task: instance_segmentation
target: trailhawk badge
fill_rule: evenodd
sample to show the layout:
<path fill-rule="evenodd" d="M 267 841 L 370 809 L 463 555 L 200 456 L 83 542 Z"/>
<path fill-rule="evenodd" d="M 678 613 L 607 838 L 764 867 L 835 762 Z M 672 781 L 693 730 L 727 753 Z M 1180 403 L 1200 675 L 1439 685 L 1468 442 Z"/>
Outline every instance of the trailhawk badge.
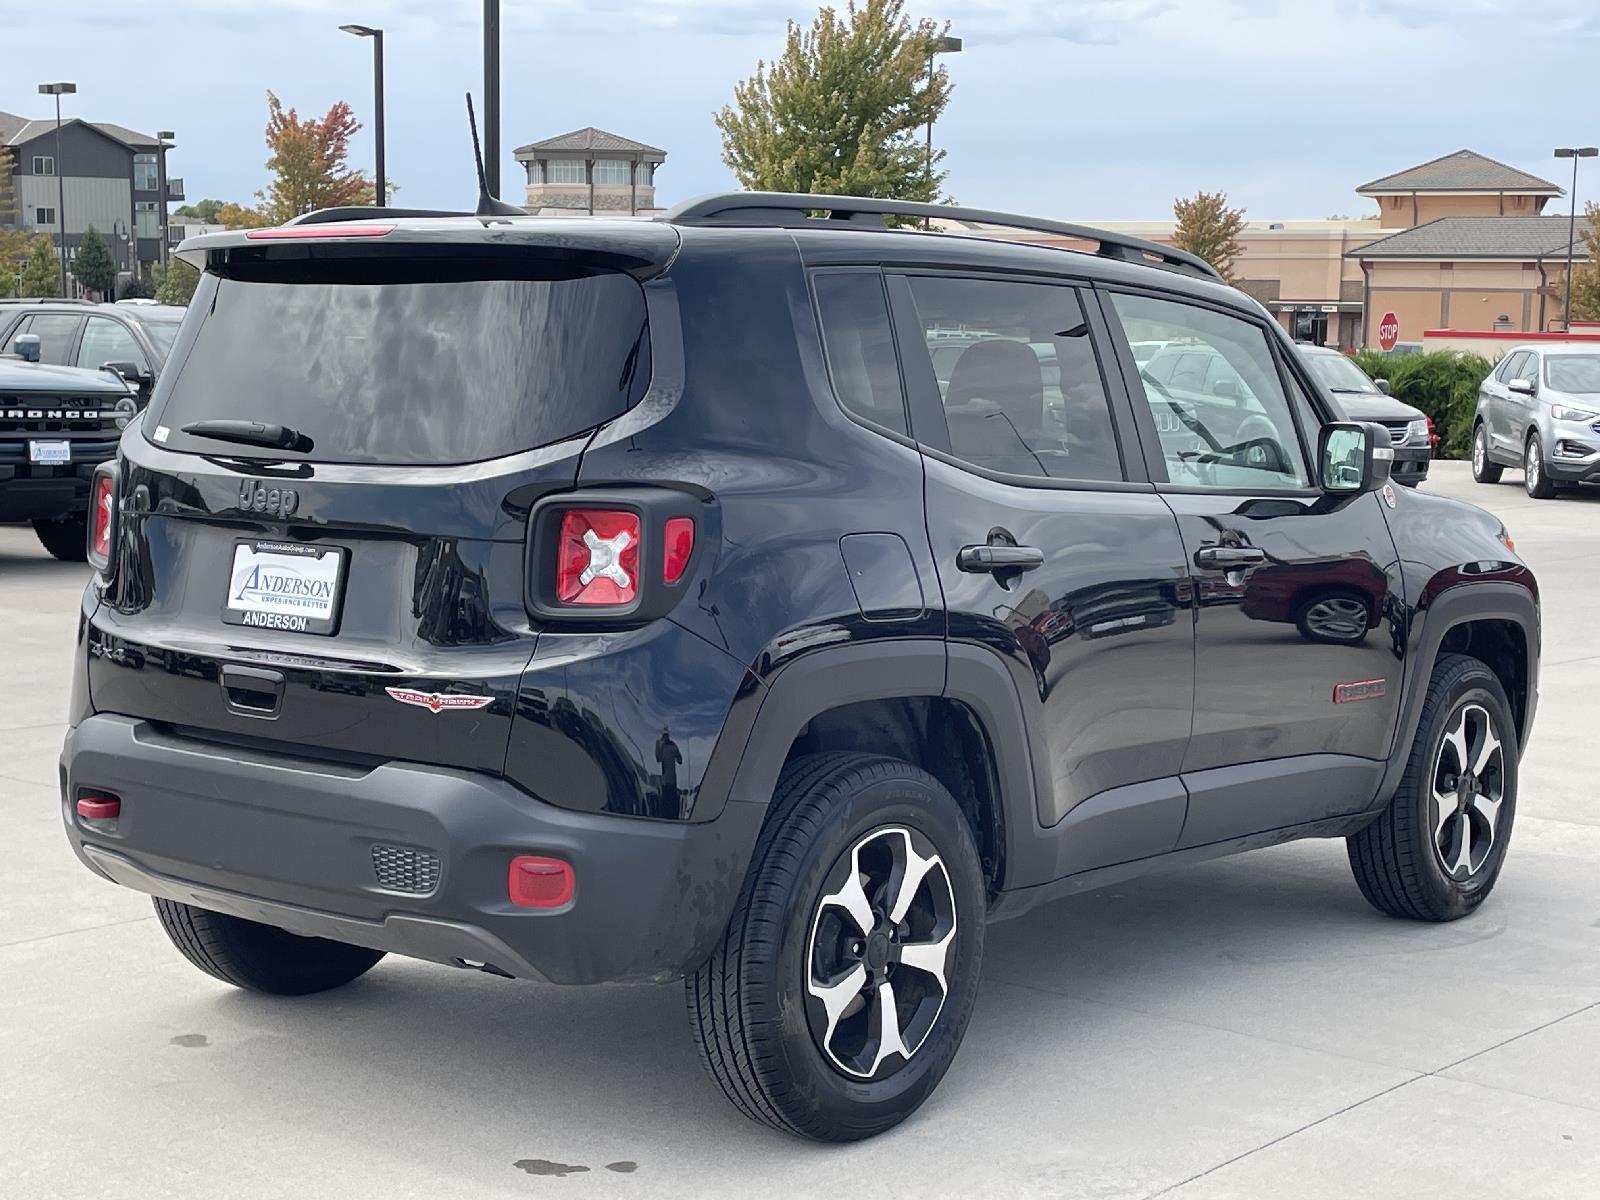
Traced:
<path fill-rule="evenodd" d="M 493 697 L 487 696 L 425 692 L 405 688 L 387 687 L 386 692 L 392 698 L 401 703 L 425 708 L 435 714 L 448 710 L 479 709 L 492 703 Z"/>

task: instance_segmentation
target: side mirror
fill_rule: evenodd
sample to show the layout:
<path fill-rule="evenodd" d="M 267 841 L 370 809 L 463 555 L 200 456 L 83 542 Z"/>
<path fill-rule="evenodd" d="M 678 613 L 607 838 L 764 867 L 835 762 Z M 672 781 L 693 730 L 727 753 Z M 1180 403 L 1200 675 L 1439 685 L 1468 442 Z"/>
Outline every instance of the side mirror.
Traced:
<path fill-rule="evenodd" d="M 1227 379 L 1222 379 L 1215 382 L 1212 386 L 1211 391 L 1213 395 L 1222 398 L 1237 398 L 1240 394 L 1239 387 L 1235 381 Z"/>
<path fill-rule="evenodd" d="M 1375 385 L 1382 394 L 1387 395 L 1392 395 L 1392 391 L 1390 383 L 1386 378 L 1379 378 L 1374 381 Z"/>
<path fill-rule="evenodd" d="M 14 341 L 13 350 L 16 355 L 26 361 L 36 363 L 40 361 L 41 353 L 41 342 L 38 334 L 20 334 Z"/>
<path fill-rule="evenodd" d="M 1508 384 L 1508 390 L 1514 393 L 1531 396 L 1536 393 L 1536 385 L 1533 380 L 1521 378 L 1511 380 Z"/>
<path fill-rule="evenodd" d="M 1321 484 L 1325 491 L 1336 494 L 1355 495 L 1378 490 L 1389 481 L 1394 455 L 1391 436 L 1386 427 L 1372 422 L 1342 422 L 1323 425 L 1320 436 L 1318 456 Z"/>
<path fill-rule="evenodd" d="M 130 361 L 116 361 L 103 363 L 101 369 L 113 372 L 129 383 L 138 386 L 149 381 L 151 375 Z"/>

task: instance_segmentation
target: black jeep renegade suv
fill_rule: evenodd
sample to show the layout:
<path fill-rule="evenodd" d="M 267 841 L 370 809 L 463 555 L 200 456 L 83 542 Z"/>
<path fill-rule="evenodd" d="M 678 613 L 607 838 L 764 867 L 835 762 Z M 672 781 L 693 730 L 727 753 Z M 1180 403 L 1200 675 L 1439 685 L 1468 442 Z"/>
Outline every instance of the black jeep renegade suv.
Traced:
<path fill-rule="evenodd" d="M 1534 717 L 1539 639 L 1537 588 L 1499 522 L 1473 507 L 1387 485 L 1388 432 L 1334 420 L 1302 359 L 1264 311 L 1187 254 L 1076 227 L 896 202 L 752 194 L 695 201 L 655 221 L 573 221 L 372 212 L 314 214 L 282 228 L 203 236 L 180 251 L 205 271 L 153 400 L 96 483 L 95 579 L 84 593 L 62 802 L 68 837 L 88 868 L 150 895 L 173 942 L 197 967 L 233 985 L 291 995 L 347 984 L 389 952 L 561 984 L 682 979 L 702 1059 L 731 1101 L 754 1120 L 819 1139 L 858 1139 L 889 1128 L 923 1103 L 951 1063 L 973 1008 L 987 921 L 1156 868 L 1303 837 L 1346 837 L 1357 884 L 1383 913 L 1434 921 L 1464 917 L 1487 896 L 1502 866 L 1516 802 L 1518 757 Z M 1217 403 L 1171 392 L 1137 366 L 1130 342 L 1186 343 L 1223 356 L 1248 390 Z M 1041 228 L 1081 250 L 884 226 L 883 215 Z M 941 378 L 934 351 L 960 347 Z"/>

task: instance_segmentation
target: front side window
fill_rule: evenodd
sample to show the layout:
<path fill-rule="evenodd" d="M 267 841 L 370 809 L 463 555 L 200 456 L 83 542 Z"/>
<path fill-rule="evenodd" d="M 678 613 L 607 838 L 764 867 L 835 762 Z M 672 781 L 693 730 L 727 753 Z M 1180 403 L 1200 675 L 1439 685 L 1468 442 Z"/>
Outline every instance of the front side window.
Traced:
<path fill-rule="evenodd" d="M 1521 370 L 1529 356 L 1527 351 L 1517 351 L 1507 357 L 1496 374 L 1497 378 L 1502 382 L 1509 382 L 1513 379 L 1522 377 Z"/>
<path fill-rule="evenodd" d="M 928 354 L 941 396 L 953 456 L 982 469 L 1011 475 L 1079 481 L 1121 481 L 1123 473 L 1099 360 L 1076 291 L 1068 286 L 978 279 L 917 276 L 908 280 L 923 336 L 919 349 Z"/>
<path fill-rule="evenodd" d="M 1572 393 L 1587 394 L 1600 394 L 1600 355 L 1551 355 L 1546 358 L 1546 384 L 1555 390 Z"/>
<path fill-rule="evenodd" d="M 908 427 L 893 336 L 881 278 L 875 271 L 827 272 L 815 277 L 815 290 L 830 378 L 839 401 L 849 412 L 883 427 L 906 435 Z"/>
<path fill-rule="evenodd" d="M 109 363 L 131 362 L 142 371 L 149 369 L 147 359 L 132 334 L 118 321 L 103 317 L 92 317 L 87 320 L 75 362 L 78 367 L 93 369 Z"/>
<path fill-rule="evenodd" d="M 70 347 L 79 325 L 81 317 L 58 314 L 40 314 L 31 317 L 17 327 L 17 334 L 30 333 L 40 337 L 40 362 L 49 364 L 67 365 Z"/>
<path fill-rule="evenodd" d="M 156 191 L 159 187 L 157 156 L 152 153 L 140 153 L 134 155 L 134 189 L 141 191 Z"/>
<path fill-rule="evenodd" d="M 585 160 L 572 160 L 554 159 L 547 162 L 547 182 L 551 184 L 587 184 L 586 165 Z"/>
<path fill-rule="evenodd" d="M 1149 406 L 1171 483 L 1231 490 L 1296 489 L 1309 486 L 1310 478 L 1291 410 L 1265 332 L 1252 322 L 1187 303 L 1119 293 L 1111 298 L 1127 339 L 1169 342 L 1140 373 L 1144 403 Z M 1168 355 L 1176 359 L 1166 378 L 1151 368 Z"/>
<path fill-rule="evenodd" d="M 594 180 L 597 186 L 628 186 L 631 176 L 631 164 L 623 160 L 597 160 L 594 165 Z"/>

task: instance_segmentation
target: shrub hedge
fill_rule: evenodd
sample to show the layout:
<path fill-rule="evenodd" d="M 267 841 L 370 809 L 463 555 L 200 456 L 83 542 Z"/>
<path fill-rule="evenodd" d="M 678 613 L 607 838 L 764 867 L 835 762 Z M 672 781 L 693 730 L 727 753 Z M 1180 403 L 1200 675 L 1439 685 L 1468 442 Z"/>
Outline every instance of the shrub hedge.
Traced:
<path fill-rule="evenodd" d="M 1365 349 L 1355 353 L 1354 360 L 1372 378 L 1387 378 L 1394 397 L 1421 410 L 1433 420 L 1440 439 L 1434 454 L 1440 458 L 1466 458 L 1470 452 L 1471 429 L 1480 382 L 1492 371 L 1493 363 L 1479 355 L 1450 351 L 1398 356 Z"/>

